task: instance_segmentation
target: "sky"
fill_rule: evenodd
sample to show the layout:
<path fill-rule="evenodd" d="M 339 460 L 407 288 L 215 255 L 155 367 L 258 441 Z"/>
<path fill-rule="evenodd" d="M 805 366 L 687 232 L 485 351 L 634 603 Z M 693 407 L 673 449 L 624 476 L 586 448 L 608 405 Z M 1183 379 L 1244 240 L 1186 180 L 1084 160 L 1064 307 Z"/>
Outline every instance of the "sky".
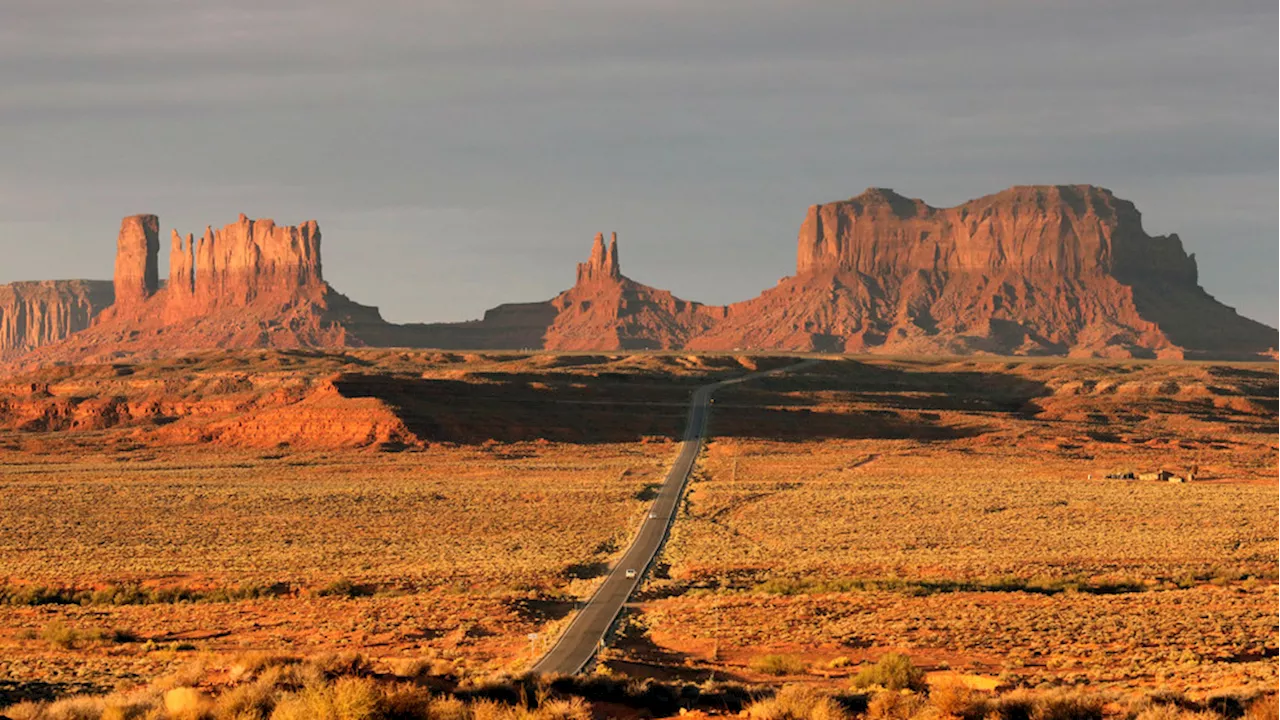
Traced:
<path fill-rule="evenodd" d="M 164 273 L 169 228 L 195 233 L 232 222 L 240 212 L 290 225 L 313 218 L 321 225 L 326 280 L 396 322 L 466 320 L 501 302 L 544 300 L 570 286 L 596 232 L 618 231 L 623 273 L 687 299 L 716 304 L 748 299 L 794 271 L 796 234 L 808 205 L 851 197 L 874 185 L 946 207 L 1017 184 L 1097 184 L 1137 204 L 1150 234 L 1176 233 L 1197 257 L 1205 290 L 1248 316 L 1278 326 L 1278 12 L 1275 0 L 947 0 L 778 1 L 706 0 L 377 1 L 277 0 L 5 0 L 0 5 L 0 281 L 76 277 L 110 279 L 120 217 L 145 211 L 161 216 Z"/>

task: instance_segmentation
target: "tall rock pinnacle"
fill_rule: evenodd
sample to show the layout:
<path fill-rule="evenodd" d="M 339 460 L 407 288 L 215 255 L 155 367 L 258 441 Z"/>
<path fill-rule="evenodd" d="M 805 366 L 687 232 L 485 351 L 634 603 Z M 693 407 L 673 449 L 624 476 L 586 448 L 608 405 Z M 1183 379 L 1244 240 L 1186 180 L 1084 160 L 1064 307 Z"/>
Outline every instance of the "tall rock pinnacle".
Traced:
<path fill-rule="evenodd" d="M 143 214 L 123 218 L 117 242 L 117 253 L 114 276 L 115 304 L 120 307 L 131 307 L 143 303 L 159 289 L 158 264 L 159 242 L 159 223 L 157 215 Z"/>
<path fill-rule="evenodd" d="M 616 279 L 620 276 L 620 263 L 618 253 L 618 241 L 616 232 L 612 232 L 610 244 L 607 251 L 606 258 L 606 264 L 608 268 L 609 276 Z"/>
<path fill-rule="evenodd" d="M 171 294 L 176 298 L 183 298 L 188 297 L 192 294 L 194 285 L 194 237 L 189 233 L 185 239 L 173 229 L 171 244 L 169 279 L 167 286 Z"/>
<path fill-rule="evenodd" d="M 615 231 L 606 250 L 603 233 L 597 233 L 594 239 L 591 255 L 587 263 L 579 263 L 577 267 L 577 285 L 592 284 L 617 280 L 621 278 L 618 254 L 618 246 L 617 235 Z"/>

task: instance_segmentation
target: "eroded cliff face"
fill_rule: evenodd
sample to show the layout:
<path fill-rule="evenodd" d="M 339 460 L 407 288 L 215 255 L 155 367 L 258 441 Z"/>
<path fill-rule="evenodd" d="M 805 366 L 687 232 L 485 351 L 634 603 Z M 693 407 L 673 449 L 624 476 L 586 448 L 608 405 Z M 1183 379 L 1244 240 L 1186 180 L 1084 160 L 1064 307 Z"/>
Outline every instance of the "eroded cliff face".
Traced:
<path fill-rule="evenodd" d="M 477 350 L 494 349 L 604 350 L 679 349 L 693 335 L 712 326 L 723 310 L 679 299 L 669 292 L 641 284 L 621 274 L 617 233 L 613 233 L 607 246 L 602 233 L 595 236 L 588 261 L 577 264 L 576 285 L 545 302 L 503 304 L 486 312 L 483 319 L 465 322 L 399 326 L 386 344 L 422 347 Z"/>
<path fill-rule="evenodd" d="M 544 334 L 543 348 L 557 350 L 597 350 L 676 349 L 682 347 L 691 336 L 712 326 L 718 313 L 700 304 L 680 299 L 669 292 L 646 286 L 621 274 L 617 236 L 615 232 L 606 250 L 601 233 L 596 235 L 589 261 L 579 264 L 576 285 L 550 301 L 556 315 Z"/>
<path fill-rule="evenodd" d="M 158 217 L 149 214 L 124 217 L 118 236 L 114 281 L 116 307 L 121 310 L 133 309 L 141 305 L 157 292 L 159 285 L 157 255 L 159 250 Z"/>
<path fill-rule="evenodd" d="M 323 286 L 320 252 L 320 232 L 316 221 L 308 221 L 298 226 L 278 226 L 270 219 L 252 220 L 241 214 L 238 221 L 214 232 L 207 228 L 195 254 L 194 293 L 197 303 L 206 309 L 226 305 L 236 306 L 249 304 L 259 297 L 275 295 L 288 297 Z"/>
<path fill-rule="evenodd" d="M 19 282 L 0 286 L 0 360 L 18 356 L 35 348 L 59 341 L 89 326 L 94 317 L 114 301 L 113 283 L 106 281 L 78 280 L 48 280 L 32 282 Z"/>
<path fill-rule="evenodd" d="M 724 307 L 704 306 L 634 281 L 621 273 L 616 233 L 607 245 L 603 234 L 596 234 L 588 261 L 578 264 L 575 286 L 546 302 L 504 305 L 471 322 L 412 326 L 412 335 L 396 334 L 394 344 L 459 349 L 625 350 L 629 349 L 766 350 L 920 354 L 1070 355 L 1084 357 L 1254 357 L 1276 345 L 1276 330 L 1241 317 L 1198 287 L 1195 258 L 1186 254 L 1177 236 L 1148 236 L 1133 204 L 1094 186 L 1019 186 L 951 208 L 939 208 L 875 187 L 850 200 L 813 206 L 807 211 L 797 239 L 797 273 L 751 300 Z"/>
<path fill-rule="evenodd" d="M 156 356 L 209 348 L 387 346 L 475 349 L 628 350 L 634 349 L 781 350 L 911 354 L 1069 355 L 1086 357 L 1253 358 L 1277 346 L 1277 330 L 1239 316 L 1200 289 L 1196 264 L 1176 236 L 1147 236 L 1135 205 L 1100 187 L 1083 186 L 1019 186 L 949 208 L 938 208 L 878 187 L 845 201 L 816 205 L 806 212 L 797 240 L 797 273 L 753 299 L 725 307 L 703 306 L 633 280 L 621 273 L 617 236 L 595 235 L 588 261 L 578 264 L 575 285 L 548 301 L 499 305 L 477 321 L 402 326 L 384 322 L 376 309 L 352 302 L 323 280 L 319 226 L 313 221 L 290 227 L 245 217 L 199 238 L 171 233 L 167 286 L 157 283 L 158 219 L 147 214 L 124 219 L 119 236 L 114 289 L 116 302 L 83 331 L 30 353 L 24 365 Z M 6 347 L 34 348 L 80 328 L 100 305 L 70 292 L 49 291 L 46 300 L 11 300 L 0 321 Z"/>
<path fill-rule="evenodd" d="M 1091 186 L 1019 186 L 951 208 L 934 208 L 919 200 L 905 198 L 889 189 L 873 188 L 850 200 L 809 207 L 798 238 L 797 276 L 831 267 L 877 276 L 909 274 L 915 272 L 1048 274 L 1060 277 L 1078 277 L 1096 274 L 1159 276 L 1172 281 L 1196 283 L 1195 259 L 1186 255 L 1177 236 L 1148 237 L 1142 229 L 1140 215 L 1131 202 L 1117 198 L 1108 190 Z"/>
<path fill-rule="evenodd" d="M 118 241 L 114 289 L 116 302 L 83 331 L 23 358 L 23 366 L 57 361 L 80 362 L 123 357 L 150 357 L 199 349 L 267 347 L 282 348 L 356 346 L 365 344 L 362 333 L 386 337 L 386 325 L 375 308 L 356 304 L 330 287 L 323 279 L 320 252 L 320 227 L 312 220 L 297 226 L 277 226 L 271 219 L 255 220 L 243 216 L 218 231 L 207 228 L 201 240 L 171 232 L 168 282 L 161 288 L 158 282 L 158 219 L 152 215 L 125 217 Z"/>
<path fill-rule="evenodd" d="M 873 188 L 850 200 L 810 207 L 798 236 L 797 274 L 752 300 L 728 307 L 727 320 L 690 341 L 692 349 L 760 348 L 862 352 L 969 354 L 974 352 L 1112 357 L 1250 356 L 1275 345 L 1276 330 L 1243 318 L 1208 295 L 1197 285 L 1197 267 L 1176 236 L 1147 236 L 1135 206 L 1104 189 L 1091 186 L 1019 186 L 951 208 L 936 208 L 885 189 Z"/>
<path fill-rule="evenodd" d="M 299 297 L 312 297 L 324 291 L 320 254 L 320 231 L 316 221 L 308 221 L 298 226 L 277 226 L 272 219 L 253 220 L 241 214 L 236 222 L 217 230 L 208 227 L 198 241 L 190 233 L 184 238 L 174 230 L 172 234 L 165 314 L 170 321 L 211 313 L 221 308 L 245 307 L 264 299 L 287 303 Z"/>

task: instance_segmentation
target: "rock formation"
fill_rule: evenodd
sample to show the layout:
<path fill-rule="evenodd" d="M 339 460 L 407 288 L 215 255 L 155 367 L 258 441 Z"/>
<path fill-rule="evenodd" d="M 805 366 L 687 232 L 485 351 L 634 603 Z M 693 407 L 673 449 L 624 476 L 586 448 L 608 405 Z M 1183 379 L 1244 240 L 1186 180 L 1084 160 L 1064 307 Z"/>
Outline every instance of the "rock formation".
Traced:
<path fill-rule="evenodd" d="M 595 237 L 589 261 L 578 264 L 576 286 L 545 303 L 502 306 L 469 323 L 420 326 L 415 345 L 461 349 L 541 347 L 558 350 L 684 349 L 699 350 L 792 350 L 857 353 L 1066 355 L 1112 357 L 1254 357 L 1277 344 L 1275 330 L 1237 315 L 1198 288 L 1196 262 L 1184 252 L 1178 236 L 1148 237 L 1135 206 L 1104 189 L 1090 186 L 1019 186 L 951 208 L 936 208 L 885 189 L 873 188 L 850 200 L 813 206 L 807 212 L 798 236 L 796 273 L 754 299 L 724 307 L 703 306 L 635 282 L 620 273 L 616 234 L 607 248 L 602 234 Z"/>
<path fill-rule="evenodd" d="M 320 229 L 313 220 L 297 226 L 277 226 L 271 219 L 253 220 L 243 215 L 234 223 L 216 231 L 208 227 L 200 240 L 172 231 L 168 283 L 158 289 L 158 220 L 152 214 L 124 218 L 119 239 L 114 286 L 116 302 L 86 330 L 24 358 L 22 365 L 151 356 L 199 349 L 259 347 L 330 347 L 366 344 L 362 332 L 393 345 L 394 336 L 375 308 L 359 305 L 337 292 L 323 280 L 320 255 Z"/>
<path fill-rule="evenodd" d="M 487 311 L 481 321 L 404 326 L 404 331 L 397 333 L 395 345 L 479 350 L 488 349 L 619 350 L 680 348 L 691 335 L 711 327 L 721 311 L 677 298 L 670 293 L 635 282 L 621 273 L 616 232 L 606 247 L 603 234 L 596 234 L 588 261 L 577 265 L 577 283 L 570 289 L 545 302 L 506 304 Z"/>
<path fill-rule="evenodd" d="M 113 287 L 111 282 L 86 280 L 48 280 L 33 282 L 19 282 L 0 286 L 0 360 L 15 357 L 38 347 L 59 341 L 89 326 L 92 319 L 113 301 Z"/>
<path fill-rule="evenodd" d="M 605 248 L 602 234 L 596 234 L 589 262 L 579 264 L 577 284 L 550 301 L 556 313 L 544 336 L 543 347 L 552 350 L 601 350 L 674 349 L 682 347 L 691 336 L 712 326 L 718 314 L 715 310 L 676 297 L 667 291 L 653 288 L 631 280 L 620 272 L 617 235 L 613 233 L 609 247 Z"/>
<path fill-rule="evenodd" d="M 548 301 L 501 305 L 473 322 L 397 326 L 383 321 L 376 309 L 354 303 L 323 281 L 319 228 L 314 220 L 292 227 L 246 217 L 198 239 L 172 232 L 168 285 L 158 286 L 158 220 L 149 214 L 124 218 L 119 235 L 113 306 L 99 315 L 90 328 L 28 354 L 23 364 L 146 356 L 209 348 L 387 346 L 469 349 L 630 350 L 636 349 L 769 350 L 914 354 L 967 354 L 1248 358 L 1275 352 L 1277 330 L 1239 316 L 1200 289 L 1195 258 L 1186 254 L 1177 235 L 1148 236 L 1134 205 L 1101 188 L 1084 185 L 1016 187 L 950 208 L 936 208 L 886 189 L 871 188 L 854 199 L 809 207 L 798 234 L 796 273 L 754 299 L 723 307 L 704 306 L 632 280 L 621 273 L 617 236 L 595 235 L 588 261 L 578 264 L 575 285 Z M 77 330 L 100 308 L 102 292 L 68 288 L 0 294 L 0 352 L 37 347 Z"/>
<path fill-rule="evenodd" d="M 1186 254 L 1177 235 L 1148 237 L 1134 205 L 1094 186 L 1033 186 L 1014 188 L 951 208 L 936 208 L 885 189 L 873 188 L 850 200 L 810 207 L 798 236 L 797 273 L 755 299 L 728 307 L 726 321 L 689 342 L 690 349 L 762 348 L 858 352 L 1043 354 L 1116 357 L 1251 356 L 1275 345 L 1277 331 L 1238 315 L 1199 289 L 1194 257 Z"/>
<path fill-rule="evenodd" d="M 123 219 L 117 242 L 117 251 L 114 277 L 115 303 L 118 309 L 122 310 L 139 306 L 157 292 L 159 285 L 157 255 L 159 251 L 158 218 L 154 215 L 134 215 Z"/>
<path fill-rule="evenodd" d="M 193 235 L 188 234 L 185 239 L 173 229 L 171 243 L 169 280 L 166 286 L 170 294 L 169 303 L 175 305 L 188 306 L 193 305 L 195 264 L 195 243 Z"/>
<path fill-rule="evenodd" d="M 275 295 L 285 297 L 323 287 L 320 257 L 320 233 L 316 221 L 308 221 L 296 227 L 278 227 L 269 219 L 253 221 L 241 213 L 238 221 L 215 232 L 207 228 L 195 254 L 194 293 L 198 307 L 205 311 L 223 306 L 241 306 L 249 304 L 259 297 Z"/>
<path fill-rule="evenodd" d="M 587 262 L 578 264 L 576 285 L 580 286 L 589 285 L 600 285 L 618 281 L 621 277 L 618 255 L 617 234 L 613 232 L 607 251 L 605 247 L 602 233 L 597 233 L 594 239 L 591 255 Z"/>

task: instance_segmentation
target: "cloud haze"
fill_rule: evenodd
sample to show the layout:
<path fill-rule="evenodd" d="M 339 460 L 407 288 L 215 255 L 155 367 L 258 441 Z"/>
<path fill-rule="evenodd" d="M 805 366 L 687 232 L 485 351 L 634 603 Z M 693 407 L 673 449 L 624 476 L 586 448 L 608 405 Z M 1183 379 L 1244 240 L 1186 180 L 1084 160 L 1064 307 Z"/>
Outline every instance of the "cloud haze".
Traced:
<path fill-rule="evenodd" d="M 624 273 L 687 298 L 716 303 L 747 299 L 793 270 L 795 233 L 808 204 L 848 197 L 876 184 L 944 206 L 1025 183 L 1095 183 L 1137 203 L 1152 233 L 1177 232 L 1199 261 L 1205 289 L 1253 318 L 1277 325 L 1277 4 L 1134 0 L 1130 2 L 829 2 L 691 1 L 407 2 L 119 0 L 9 0 L 0 6 L 0 282 L 51 277 L 110 277 L 118 218 L 135 212 L 157 212 L 163 227 L 193 232 L 232 221 L 239 211 L 289 224 L 315 217 L 325 233 L 326 275 L 338 288 L 398 321 L 464 320 L 499 302 L 545 299 L 569 285 L 595 231 L 619 231 Z"/>

